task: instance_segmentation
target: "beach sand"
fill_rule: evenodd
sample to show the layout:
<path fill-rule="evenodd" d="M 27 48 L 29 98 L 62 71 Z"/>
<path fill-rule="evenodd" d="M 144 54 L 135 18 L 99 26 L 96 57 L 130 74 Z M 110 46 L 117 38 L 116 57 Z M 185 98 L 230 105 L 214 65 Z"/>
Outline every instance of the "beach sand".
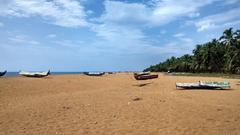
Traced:
<path fill-rule="evenodd" d="M 120 73 L 116 74 L 105 75 L 102 77 L 91 77 L 83 75 L 54 75 L 44 78 L 10 77 L 6 77 L 0 78 L 0 135 L 82 135 L 142 135 L 240 135 L 240 85 L 237 84 L 239 80 L 208 77 L 193 77 L 171 76 L 160 74 L 158 79 L 140 81 L 136 81 L 133 77 L 132 73 Z M 175 86 L 175 82 L 196 82 L 200 80 L 217 81 L 229 80 L 233 90 L 176 90 Z"/>

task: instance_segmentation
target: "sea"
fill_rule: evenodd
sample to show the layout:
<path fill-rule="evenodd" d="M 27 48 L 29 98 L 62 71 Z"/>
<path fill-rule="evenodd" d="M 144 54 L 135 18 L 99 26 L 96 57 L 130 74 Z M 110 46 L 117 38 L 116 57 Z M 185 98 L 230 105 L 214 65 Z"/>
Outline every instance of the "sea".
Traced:
<path fill-rule="evenodd" d="M 58 75 L 73 74 L 82 74 L 85 72 L 51 72 L 51 75 Z M 10 77 L 14 77 L 19 76 L 19 72 L 8 72 L 3 76 Z M 138 71 L 104 71 L 106 72 L 119 73 L 123 72 L 127 73 L 132 72 L 140 72 Z M 91 72 L 105 72 L 103 71 L 88 71 Z"/>
<path fill-rule="evenodd" d="M 83 74 L 83 72 L 51 72 L 51 75 L 59 75 L 72 74 Z M 7 72 L 4 76 L 10 77 L 14 77 L 19 76 L 19 72 Z"/>

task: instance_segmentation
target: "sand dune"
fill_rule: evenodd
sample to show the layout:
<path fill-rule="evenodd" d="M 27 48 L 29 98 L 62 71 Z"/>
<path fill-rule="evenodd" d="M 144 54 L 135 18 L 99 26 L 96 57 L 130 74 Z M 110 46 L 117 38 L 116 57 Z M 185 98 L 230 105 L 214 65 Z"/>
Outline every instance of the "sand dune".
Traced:
<path fill-rule="evenodd" d="M 105 75 L 102 77 L 92 77 L 81 75 L 54 75 L 44 78 L 34 78 L 18 77 L 0 78 L 0 135 L 51 135 L 55 134 L 64 135 L 121 135 L 125 134 L 132 135 L 201 135 L 205 134 L 210 135 L 231 135 L 240 134 L 240 85 L 237 85 L 238 80 L 232 79 L 224 79 L 220 78 L 168 76 L 160 74 L 158 79 L 140 81 L 136 81 L 130 73 L 117 74 Z M 226 80 L 230 81 L 233 90 L 176 90 L 175 86 L 175 82 L 193 82 L 201 80 L 218 81 Z"/>

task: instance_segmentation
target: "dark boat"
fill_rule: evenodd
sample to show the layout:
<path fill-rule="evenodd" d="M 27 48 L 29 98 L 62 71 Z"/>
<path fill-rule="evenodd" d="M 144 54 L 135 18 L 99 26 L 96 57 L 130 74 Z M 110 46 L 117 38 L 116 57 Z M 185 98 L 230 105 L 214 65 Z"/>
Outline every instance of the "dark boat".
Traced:
<path fill-rule="evenodd" d="M 45 77 L 49 75 L 50 75 L 50 69 L 49 71 L 43 72 L 30 72 L 20 71 L 19 74 L 20 75 L 28 77 L 34 77 L 38 78 Z"/>
<path fill-rule="evenodd" d="M 138 74 L 139 73 L 134 73 L 134 78 L 137 80 L 142 80 L 153 79 L 158 78 L 158 74 L 142 73 Z"/>
<path fill-rule="evenodd" d="M 90 76 L 101 76 L 105 74 L 105 72 L 84 72 L 83 74 Z"/>
<path fill-rule="evenodd" d="M 4 72 L 0 72 L 0 77 L 5 75 L 7 73 L 6 69 Z"/>

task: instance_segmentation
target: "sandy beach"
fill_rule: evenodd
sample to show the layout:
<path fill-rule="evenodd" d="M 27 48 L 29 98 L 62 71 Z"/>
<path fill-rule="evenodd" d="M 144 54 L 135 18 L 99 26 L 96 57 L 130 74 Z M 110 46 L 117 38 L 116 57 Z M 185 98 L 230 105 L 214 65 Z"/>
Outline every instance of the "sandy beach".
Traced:
<path fill-rule="evenodd" d="M 171 76 L 160 74 L 158 79 L 140 81 L 136 81 L 133 77 L 132 73 L 120 73 L 116 74 L 111 74 L 100 77 L 91 77 L 83 75 L 51 75 L 45 78 L 9 77 L 0 78 L 0 135 L 52 135 L 56 134 L 61 135 L 137 135 L 240 135 L 240 85 L 237 85 L 238 79 L 233 79 L 206 77 L 193 77 Z M 225 80 L 230 81 L 232 90 L 176 90 L 175 85 L 176 82 L 195 82 L 200 80 L 213 81 L 221 81 Z"/>

